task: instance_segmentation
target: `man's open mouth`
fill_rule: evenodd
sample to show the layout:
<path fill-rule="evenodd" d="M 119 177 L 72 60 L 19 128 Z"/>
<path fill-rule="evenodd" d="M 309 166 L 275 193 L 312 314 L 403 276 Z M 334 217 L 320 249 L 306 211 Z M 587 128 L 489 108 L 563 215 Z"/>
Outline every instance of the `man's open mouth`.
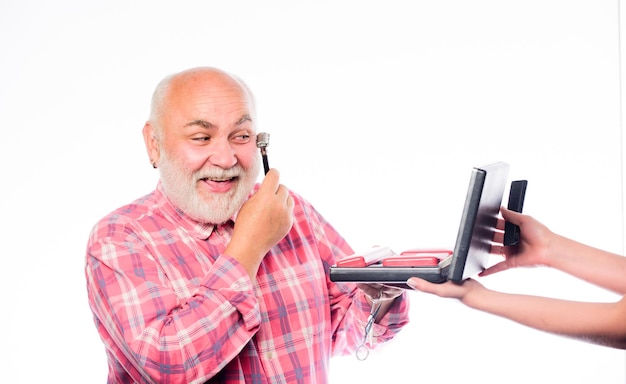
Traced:
<path fill-rule="evenodd" d="M 201 178 L 200 180 L 207 182 L 219 182 L 217 183 L 225 182 L 229 182 L 234 181 L 238 178 L 236 175 L 235 177 L 227 178 L 217 178 L 209 177 Z"/>

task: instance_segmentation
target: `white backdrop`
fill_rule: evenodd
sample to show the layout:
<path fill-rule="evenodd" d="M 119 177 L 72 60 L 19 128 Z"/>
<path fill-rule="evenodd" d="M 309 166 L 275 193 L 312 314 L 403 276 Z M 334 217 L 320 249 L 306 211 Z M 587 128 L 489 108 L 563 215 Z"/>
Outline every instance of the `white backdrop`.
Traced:
<path fill-rule="evenodd" d="M 52 382 L 104 383 L 106 375 L 105 355 L 88 310 L 83 273 L 84 251 L 89 230 L 100 216 L 152 190 L 158 177 L 145 156 L 140 130 L 147 115 L 149 98 L 156 83 L 166 74 L 193 66 L 214 65 L 236 73 L 248 82 L 257 95 L 261 129 L 271 133 L 270 164 L 280 170 L 284 184 L 308 198 L 357 249 L 380 243 L 399 251 L 412 247 L 453 246 L 471 167 L 498 160 L 511 163 L 510 179 L 529 179 L 525 210 L 559 233 L 614 252 L 624 253 L 624 140 L 621 129 L 619 0 L 444 1 L 317 1 L 313 3 L 286 1 L 103 1 L 99 3 L 67 0 L 53 2 L 6 0 L 0 2 L 0 157 L 2 168 L 0 243 L 2 259 L 0 286 L 2 347 L 0 381 L 13 383 Z M 458 303 L 411 292 L 412 322 L 396 339 L 361 363 L 353 355 L 334 359 L 330 366 L 333 383 L 419 382 L 542 383 L 625 383 L 626 363 L 624 352 L 549 335 L 464 307 Z M 616 296 L 554 271 L 534 269 L 508 272 L 481 280 L 485 285 L 500 290 L 586 300 L 617 300 Z"/>

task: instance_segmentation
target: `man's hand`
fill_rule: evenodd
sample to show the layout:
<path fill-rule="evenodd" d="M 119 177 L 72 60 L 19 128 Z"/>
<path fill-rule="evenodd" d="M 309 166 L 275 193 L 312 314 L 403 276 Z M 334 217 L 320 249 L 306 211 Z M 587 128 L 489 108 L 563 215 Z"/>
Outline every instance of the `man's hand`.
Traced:
<path fill-rule="evenodd" d="M 287 188 L 279 183 L 279 172 L 275 169 L 271 169 L 265 177 L 259 189 L 249 200 L 244 203 L 237 216 L 231 241 L 224 252 L 236 259 L 247 268 L 250 278 L 254 279 L 261 261 L 271 247 L 277 244 L 290 230 L 293 224 L 293 210 L 294 202 Z"/>
<path fill-rule="evenodd" d="M 371 284 L 359 283 L 357 285 L 365 294 L 371 306 L 375 300 L 380 301 L 381 308 L 376 318 L 376 322 L 385 315 L 396 298 L 402 295 L 404 289 L 396 287 L 389 286 L 382 284 Z"/>

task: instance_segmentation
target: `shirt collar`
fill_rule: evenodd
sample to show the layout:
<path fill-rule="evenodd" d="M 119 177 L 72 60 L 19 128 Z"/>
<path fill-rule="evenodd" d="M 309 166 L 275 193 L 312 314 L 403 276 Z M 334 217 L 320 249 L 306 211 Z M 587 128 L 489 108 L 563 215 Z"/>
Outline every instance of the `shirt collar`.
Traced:
<path fill-rule="evenodd" d="M 159 180 L 156 190 L 157 200 L 166 218 L 181 226 L 186 230 L 194 237 L 201 240 L 207 240 L 216 228 L 222 226 L 232 226 L 239 211 L 235 212 L 231 219 L 225 223 L 221 224 L 205 223 L 197 221 L 189 216 L 180 209 L 172 204 L 171 200 L 165 195 L 161 182 Z M 249 198 L 254 192 L 253 192 L 247 197 Z M 256 186 L 253 190 L 257 190 Z"/>

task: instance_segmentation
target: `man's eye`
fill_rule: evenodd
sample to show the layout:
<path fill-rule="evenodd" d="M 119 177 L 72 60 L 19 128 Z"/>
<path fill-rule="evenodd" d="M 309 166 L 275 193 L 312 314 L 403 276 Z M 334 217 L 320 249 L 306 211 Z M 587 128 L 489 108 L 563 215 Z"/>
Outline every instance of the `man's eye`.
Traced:
<path fill-rule="evenodd" d="M 247 134 L 241 134 L 234 137 L 236 141 L 241 142 L 246 142 L 250 141 L 251 135 Z"/>
<path fill-rule="evenodd" d="M 191 140 L 203 142 L 211 140 L 209 139 L 211 138 L 207 136 L 204 136 L 200 137 L 196 137 Z"/>

